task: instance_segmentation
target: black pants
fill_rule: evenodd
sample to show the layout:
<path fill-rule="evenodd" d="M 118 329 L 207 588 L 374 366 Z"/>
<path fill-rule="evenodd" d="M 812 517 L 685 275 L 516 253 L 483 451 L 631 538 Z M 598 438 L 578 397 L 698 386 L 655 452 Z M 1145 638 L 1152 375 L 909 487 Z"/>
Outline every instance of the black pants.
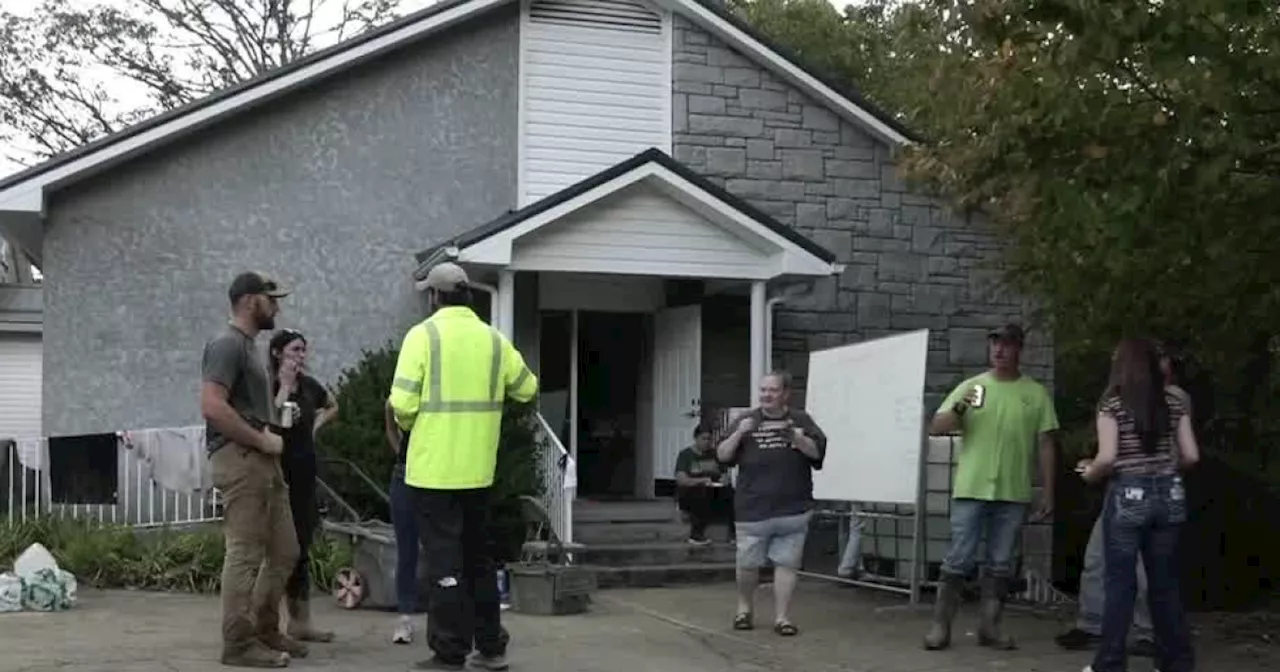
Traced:
<path fill-rule="evenodd" d="M 505 655 L 510 636 L 501 625 L 501 610 L 489 530 L 490 492 L 486 489 L 440 490 L 414 489 L 418 502 L 419 532 L 426 557 L 431 588 L 427 636 L 428 644 L 439 660 L 448 663 L 463 663 L 473 649 L 490 656 Z"/>
<path fill-rule="evenodd" d="M 315 458 L 283 459 L 281 464 L 285 479 L 289 487 L 289 498 L 299 549 L 299 553 L 297 563 L 286 584 L 286 596 L 292 600 L 304 599 L 309 596 L 311 581 L 309 567 L 310 562 L 309 551 L 315 537 L 315 533 L 318 523 L 318 513 L 316 479 L 317 475 Z"/>
<path fill-rule="evenodd" d="M 677 502 L 681 510 L 689 516 L 691 530 L 690 534 L 693 539 L 704 539 L 707 526 L 714 522 L 723 522 L 728 524 L 732 535 L 734 520 L 734 495 L 733 488 L 727 485 L 722 487 L 707 487 L 699 486 L 679 488 L 677 492 Z"/>

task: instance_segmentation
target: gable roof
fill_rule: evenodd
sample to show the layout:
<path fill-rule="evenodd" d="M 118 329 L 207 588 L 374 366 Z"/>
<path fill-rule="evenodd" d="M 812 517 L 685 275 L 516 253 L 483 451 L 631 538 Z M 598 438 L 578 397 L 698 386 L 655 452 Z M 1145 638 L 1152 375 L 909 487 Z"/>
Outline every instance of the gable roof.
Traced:
<path fill-rule="evenodd" d="M 258 107 L 298 89 L 437 34 L 456 25 L 519 0 L 443 0 L 437 4 L 182 107 L 161 114 L 0 180 L 0 210 L 42 211 L 44 190 L 63 187 L 227 118 Z M 724 7 L 720 0 L 650 0 L 684 17 L 726 41 L 889 144 L 909 144 L 919 138 L 897 120 L 852 90 L 803 66 L 792 52 L 774 43 Z"/>
<path fill-rule="evenodd" d="M 465 251 L 507 234 L 513 238 L 533 232 L 517 230 L 521 228 L 536 228 L 596 202 L 647 177 L 651 176 L 671 184 L 683 194 L 693 196 L 699 191 L 723 209 L 731 210 L 742 220 L 748 220 L 780 247 L 788 248 L 812 260 L 811 266 L 836 272 L 837 258 L 835 254 L 738 197 L 719 187 L 693 170 L 658 149 L 650 149 L 560 191 L 420 252 L 414 256 L 420 264 L 414 274 L 414 280 L 423 280 L 431 267 L 440 261 L 448 259 L 467 261 Z"/>

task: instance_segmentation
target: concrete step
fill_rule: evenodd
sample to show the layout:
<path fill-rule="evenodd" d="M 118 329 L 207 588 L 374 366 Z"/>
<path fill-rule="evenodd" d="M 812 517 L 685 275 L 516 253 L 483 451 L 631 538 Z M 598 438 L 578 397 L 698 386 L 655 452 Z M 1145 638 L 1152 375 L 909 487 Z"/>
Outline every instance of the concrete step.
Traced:
<path fill-rule="evenodd" d="M 674 501 L 670 499 L 656 499 L 651 500 L 600 501 L 579 500 L 574 503 L 573 517 L 575 525 L 583 523 L 679 522 L 680 514 Z"/>
<path fill-rule="evenodd" d="M 586 544 L 630 544 L 682 542 L 689 537 L 689 525 L 681 522 L 631 522 L 625 523 L 603 522 L 588 522 L 574 521 L 574 540 Z"/>
<path fill-rule="evenodd" d="M 733 563 L 737 548 L 727 543 L 714 543 L 704 546 L 696 546 L 683 541 L 670 543 L 626 544 L 589 544 L 577 552 L 577 561 L 583 564 L 616 567 L 665 566 L 701 564 Z"/>
<path fill-rule="evenodd" d="M 733 581 L 735 574 L 735 565 L 731 562 L 726 563 L 694 563 L 622 567 L 595 565 L 589 566 L 596 572 L 598 587 L 603 588 L 628 588 L 657 587 L 676 584 L 702 584 Z"/>

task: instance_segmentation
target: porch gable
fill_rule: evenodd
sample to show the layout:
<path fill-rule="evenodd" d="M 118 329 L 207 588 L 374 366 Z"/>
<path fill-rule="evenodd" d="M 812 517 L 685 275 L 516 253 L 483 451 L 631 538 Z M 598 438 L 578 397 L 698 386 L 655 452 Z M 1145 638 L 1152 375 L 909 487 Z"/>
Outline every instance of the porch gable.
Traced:
<path fill-rule="evenodd" d="M 841 272 L 834 254 L 703 178 L 659 150 L 651 149 L 592 177 L 417 256 L 420 265 L 414 279 L 421 279 L 433 264 L 446 257 L 468 265 L 496 267 L 514 271 L 560 271 L 765 280 L 787 275 L 826 276 Z"/>

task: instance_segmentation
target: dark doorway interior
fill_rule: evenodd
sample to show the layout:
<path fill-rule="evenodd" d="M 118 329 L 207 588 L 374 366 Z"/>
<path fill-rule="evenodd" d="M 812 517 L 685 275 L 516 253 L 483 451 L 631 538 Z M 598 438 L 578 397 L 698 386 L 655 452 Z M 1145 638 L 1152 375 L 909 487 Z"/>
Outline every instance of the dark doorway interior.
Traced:
<path fill-rule="evenodd" d="M 644 315 L 636 313 L 585 312 L 579 312 L 579 451 L 579 495 L 596 499 L 634 496 L 637 464 L 637 392 L 643 349 Z"/>

